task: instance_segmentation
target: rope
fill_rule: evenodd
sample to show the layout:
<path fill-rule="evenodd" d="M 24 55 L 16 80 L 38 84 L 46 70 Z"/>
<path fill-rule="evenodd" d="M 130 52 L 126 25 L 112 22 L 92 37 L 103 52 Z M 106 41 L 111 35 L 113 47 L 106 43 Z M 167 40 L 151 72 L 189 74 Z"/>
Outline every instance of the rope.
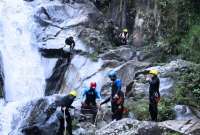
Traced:
<path fill-rule="evenodd" d="M 95 119 L 94 124 L 96 127 L 97 121 L 97 120 L 100 109 L 98 107 L 98 109 Z"/>
<path fill-rule="evenodd" d="M 66 131 L 67 126 L 66 117 L 66 113 L 65 115 L 66 110 L 67 109 L 63 108 L 64 114 L 64 133 L 62 134 L 67 135 L 67 129 Z"/>

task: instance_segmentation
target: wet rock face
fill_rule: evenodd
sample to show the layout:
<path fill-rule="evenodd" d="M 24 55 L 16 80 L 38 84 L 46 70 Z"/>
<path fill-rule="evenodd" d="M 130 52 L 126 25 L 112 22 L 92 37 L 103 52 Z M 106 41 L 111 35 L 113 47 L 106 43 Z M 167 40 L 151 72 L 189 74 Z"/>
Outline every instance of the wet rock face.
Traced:
<path fill-rule="evenodd" d="M 174 108 L 174 109 L 176 113 L 176 120 L 184 120 L 197 119 L 195 115 L 194 117 L 194 115 L 189 107 L 185 105 L 176 105 Z"/>
<path fill-rule="evenodd" d="M 94 49 L 94 51 L 98 53 L 102 53 L 109 49 L 110 48 L 112 48 L 112 46 L 111 42 L 108 41 L 102 33 L 101 35 L 101 31 L 90 28 L 86 28 L 82 30 L 79 35 L 79 38 L 82 39 L 83 42 L 87 44 L 86 45 Z"/>
<path fill-rule="evenodd" d="M 198 132 L 200 127 L 198 127 L 198 124 L 200 124 L 198 121 L 190 121 L 189 125 L 187 125 L 187 121 L 168 121 L 157 123 L 144 121 L 140 121 L 132 119 L 127 118 L 119 121 L 114 121 L 109 124 L 106 126 L 98 130 L 97 129 L 96 135 L 107 135 L 111 134 L 134 135 L 165 135 L 170 133 L 179 134 L 185 133 L 189 134 L 192 133 L 192 135 L 198 135 L 197 131 Z M 195 128 L 190 128 L 191 125 L 195 126 L 193 127 Z"/>
<path fill-rule="evenodd" d="M 134 57 L 135 57 L 136 54 L 137 53 L 132 50 L 131 49 L 131 48 L 124 47 L 120 47 L 120 48 L 113 50 L 107 52 L 99 56 L 104 60 L 111 60 L 126 61 L 130 60 Z"/>
<path fill-rule="evenodd" d="M 123 119 L 119 121 L 114 121 L 99 130 L 97 130 L 96 135 L 106 135 L 113 134 L 130 135 L 163 135 L 165 134 L 169 131 L 166 129 L 164 129 L 157 124 L 157 123 L 143 121 L 139 121 L 132 119 L 130 119 L 126 118 L 128 119 Z"/>
<path fill-rule="evenodd" d="M 57 115 L 58 111 L 56 111 L 56 104 L 55 107 L 52 103 L 52 102 L 54 103 L 60 99 L 60 97 L 50 97 L 51 99 L 46 98 L 44 99 L 40 99 L 30 104 L 32 106 L 28 113 L 26 117 L 26 119 L 24 119 L 20 129 L 21 129 L 21 132 L 25 135 L 55 135 L 57 132 L 59 128 L 60 124 L 58 119 L 56 115 Z"/>

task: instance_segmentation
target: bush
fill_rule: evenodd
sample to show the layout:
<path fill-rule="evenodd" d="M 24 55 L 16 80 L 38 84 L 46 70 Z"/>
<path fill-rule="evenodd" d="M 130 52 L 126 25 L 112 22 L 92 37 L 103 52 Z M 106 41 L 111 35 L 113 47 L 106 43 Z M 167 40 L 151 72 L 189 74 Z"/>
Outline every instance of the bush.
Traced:
<path fill-rule="evenodd" d="M 133 101 L 128 101 L 128 104 L 127 102 L 126 106 L 128 109 L 130 113 L 131 111 L 134 115 L 136 119 L 141 120 L 150 120 L 149 107 L 149 101 L 146 99 L 139 99 L 141 100 Z M 174 104 L 168 99 L 162 98 L 159 104 L 158 105 L 158 120 L 161 121 L 172 119 L 176 118 L 175 117 L 175 113 L 172 108 L 173 108 Z"/>
<path fill-rule="evenodd" d="M 180 48 L 179 49 L 180 51 L 183 55 L 186 60 L 190 60 L 195 62 L 200 63 L 200 35 L 199 37 L 200 33 L 200 25 L 196 25 L 192 26 L 192 27 L 189 32 L 185 37 L 185 38 L 182 39 Z"/>
<path fill-rule="evenodd" d="M 174 102 L 178 103 L 179 104 L 183 104 L 195 107 L 200 108 L 200 66 L 196 66 L 192 67 L 188 70 L 184 72 L 182 72 L 179 78 L 179 82 L 178 82 L 176 87 L 175 89 L 175 93 Z"/>
<path fill-rule="evenodd" d="M 171 120 L 175 118 L 175 113 L 172 108 L 174 107 L 174 103 L 171 101 L 173 100 L 162 98 L 158 106 L 158 120 L 161 121 L 167 120 Z"/>

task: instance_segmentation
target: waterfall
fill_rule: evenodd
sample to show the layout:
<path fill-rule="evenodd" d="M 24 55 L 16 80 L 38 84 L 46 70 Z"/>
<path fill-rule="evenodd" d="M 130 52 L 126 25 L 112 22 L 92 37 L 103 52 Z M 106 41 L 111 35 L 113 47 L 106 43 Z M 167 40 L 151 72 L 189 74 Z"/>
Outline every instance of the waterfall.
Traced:
<path fill-rule="evenodd" d="M 0 135 L 8 135 L 12 128 L 12 124 L 13 119 L 16 119 L 14 115 L 20 106 L 23 106 L 23 102 L 36 98 L 44 96 L 44 91 L 45 79 L 42 65 L 40 60 L 40 56 L 36 48 L 34 48 L 34 35 L 31 34 L 34 28 L 34 23 L 32 15 L 33 9 L 27 5 L 25 1 L 21 0 L 0 0 L 0 50 L 2 54 L 3 63 L 5 79 L 4 87 L 5 89 L 5 99 L 8 103 L 4 107 L 4 108 L 0 110 Z"/>
<path fill-rule="evenodd" d="M 1 44 L 0 48 L 2 53 L 4 67 L 5 77 L 5 81 L 6 101 L 15 101 L 20 100 L 23 98 L 27 98 L 29 99 L 33 97 L 39 97 L 43 96 L 44 75 L 43 70 L 41 66 L 40 58 L 38 52 L 34 49 L 32 45 L 34 40 L 32 37 L 31 32 L 33 28 L 34 24 L 31 17 L 31 8 L 27 7 L 22 0 L 12 1 L 14 0 L 6 0 L 1 2 L 2 7 L 0 12 L 1 16 L 0 20 L 2 27 L 1 40 Z"/>

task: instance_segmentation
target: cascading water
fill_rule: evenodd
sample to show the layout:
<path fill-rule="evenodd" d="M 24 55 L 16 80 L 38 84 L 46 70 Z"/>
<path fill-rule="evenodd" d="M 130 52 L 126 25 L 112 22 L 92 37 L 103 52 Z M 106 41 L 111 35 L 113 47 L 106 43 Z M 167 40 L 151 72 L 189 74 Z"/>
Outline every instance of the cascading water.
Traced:
<path fill-rule="evenodd" d="M 11 124 L 13 120 L 13 117 L 16 112 L 18 107 L 24 104 L 20 103 L 35 98 L 42 97 L 44 94 L 45 76 L 44 78 L 43 68 L 41 63 L 39 54 L 36 49 L 32 46 L 34 42 L 34 37 L 31 33 L 33 29 L 34 24 L 32 16 L 32 8 L 26 5 L 26 3 L 22 0 L 0 0 L 0 50 L 2 54 L 5 78 L 5 98 L 8 102 L 2 110 L 0 110 L 1 115 L 0 116 L 0 135 L 8 135 L 12 129 Z"/>

